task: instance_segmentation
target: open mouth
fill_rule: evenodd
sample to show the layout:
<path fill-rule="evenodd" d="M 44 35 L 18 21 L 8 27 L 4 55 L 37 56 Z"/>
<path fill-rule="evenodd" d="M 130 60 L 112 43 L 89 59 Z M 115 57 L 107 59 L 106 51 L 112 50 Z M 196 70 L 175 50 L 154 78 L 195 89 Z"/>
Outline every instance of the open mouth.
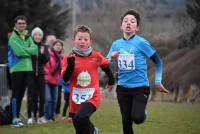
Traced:
<path fill-rule="evenodd" d="M 130 30 L 131 28 L 132 27 L 128 26 L 127 25 L 126 30 Z"/>

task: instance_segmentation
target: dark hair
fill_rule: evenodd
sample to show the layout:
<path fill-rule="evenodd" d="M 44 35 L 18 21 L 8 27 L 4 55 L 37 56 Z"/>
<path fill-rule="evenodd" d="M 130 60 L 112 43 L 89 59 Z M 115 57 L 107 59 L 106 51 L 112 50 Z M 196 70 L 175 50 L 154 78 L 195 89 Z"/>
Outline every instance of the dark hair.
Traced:
<path fill-rule="evenodd" d="M 91 28 L 87 27 L 89 26 L 83 25 L 79 25 L 74 29 L 74 33 L 73 38 L 75 38 L 76 34 L 79 32 L 85 32 L 89 33 L 91 39 L 92 32 Z"/>
<path fill-rule="evenodd" d="M 18 20 L 23 20 L 27 22 L 27 18 L 23 15 L 21 15 L 17 16 L 14 20 L 14 23 L 17 23 Z"/>
<path fill-rule="evenodd" d="M 57 40 L 53 43 L 53 47 L 56 43 L 60 43 L 63 47 L 64 46 L 64 42 L 62 40 L 56 39 Z"/>
<path fill-rule="evenodd" d="M 136 18 L 137 22 L 137 26 L 139 26 L 140 22 L 140 14 L 136 11 L 137 10 L 131 9 L 127 11 L 122 15 L 121 20 L 121 24 L 123 20 L 126 15 L 132 15 Z"/>

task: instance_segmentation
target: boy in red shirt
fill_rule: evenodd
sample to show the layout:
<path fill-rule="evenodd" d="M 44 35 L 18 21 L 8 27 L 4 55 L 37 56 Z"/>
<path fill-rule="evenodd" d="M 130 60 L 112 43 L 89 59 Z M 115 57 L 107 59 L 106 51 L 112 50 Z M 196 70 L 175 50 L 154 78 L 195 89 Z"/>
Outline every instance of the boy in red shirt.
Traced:
<path fill-rule="evenodd" d="M 62 75 L 65 82 L 69 80 L 70 84 L 70 114 L 72 118 L 74 127 L 76 131 L 76 134 L 98 134 L 98 131 L 90 121 L 90 117 L 96 110 L 99 107 L 101 99 L 99 84 L 98 68 L 101 67 L 104 72 L 106 73 L 109 78 L 107 86 L 108 90 L 111 91 L 113 87 L 115 79 L 109 66 L 109 61 L 98 52 L 93 50 L 91 46 L 92 41 L 91 36 L 91 31 L 89 27 L 82 25 L 76 28 L 74 32 L 73 43 L 74 44 L 73 51 L 67 56 L 63 59 L 62 68 Z"/>

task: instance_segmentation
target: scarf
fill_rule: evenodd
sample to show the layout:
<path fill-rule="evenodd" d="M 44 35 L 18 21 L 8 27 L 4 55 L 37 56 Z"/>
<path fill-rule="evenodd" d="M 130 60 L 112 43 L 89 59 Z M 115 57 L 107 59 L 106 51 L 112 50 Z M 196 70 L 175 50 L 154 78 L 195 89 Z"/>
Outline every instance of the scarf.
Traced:
<path fill-rule="evenodd" d="M 93 47 L 90 47 L 87 49 L 83 51 L 81 51 L 75 47 L 73 47 L 73 52 L 78 55 L 81 56 L 86 57 L 84 56 L 89 56 L 93 49 L 91 48 Z"/>
<path fill-rule="evenodd" d="M 26 37 L 26 35 L 29 33 L 27 32 L 29 31 L 25 30 L 21 32 L 15 27 L 14 28 L 14 29 L 24 41 Z"/>

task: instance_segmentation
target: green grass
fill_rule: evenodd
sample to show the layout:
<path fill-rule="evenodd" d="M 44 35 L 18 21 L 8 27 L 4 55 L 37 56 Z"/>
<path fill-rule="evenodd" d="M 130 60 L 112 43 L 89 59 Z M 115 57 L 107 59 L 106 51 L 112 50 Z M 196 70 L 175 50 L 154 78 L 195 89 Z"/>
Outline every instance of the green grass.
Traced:
<path fill-rule="evenodd" d="M 200 104 L 181 104 L 169 103 L 153 102 L 148 103 L 148 117 L 145 123 L 141 125 L 134 125 L 134 129 L 136 134 L 200 134 L 200 129 L 199 127 L 200 123 Z M 92 117 L 91 119 L 95 126 L 99 128 L 100 134 L 122 134 L 121 117 L 119 111 L 118 104 L 114 101 L 104 100 L 100 108 Z M 39 125 L 35 124 L 29 126 L 25 128 L 13 128 L 9 125 L 10 126 L 0 126 L 0 134 L 75 134 L 75 132 L 72 124 L 62 122 L 60 118 L 56 118 L 56 122 L 52 123 Z"/>

